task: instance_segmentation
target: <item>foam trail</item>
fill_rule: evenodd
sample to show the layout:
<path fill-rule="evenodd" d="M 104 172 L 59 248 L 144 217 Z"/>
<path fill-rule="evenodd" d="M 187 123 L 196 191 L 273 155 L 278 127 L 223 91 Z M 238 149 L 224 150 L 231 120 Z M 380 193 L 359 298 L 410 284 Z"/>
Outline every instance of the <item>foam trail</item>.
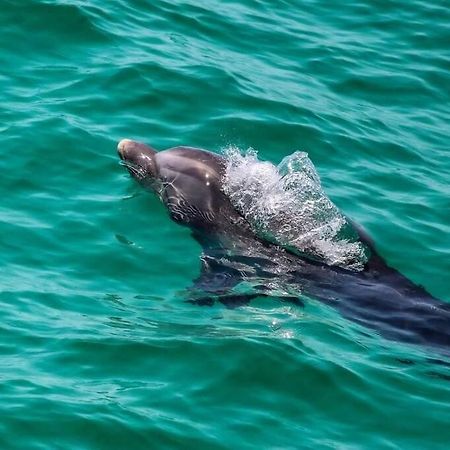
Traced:
<path fill-rule="evenodd" d="M 328 264 L 358 271 L 362 270 L 367 259 L 364 246 L 356 237 L 346 219 L 323 191 L 319 177 L 306 152 L 296 152 L 284 158 L 277 167 L 269 162 L 259 160 L 255 150 L 250 149 L 243 153 L 237 147 L 229 147 L 224 151 L 227 163 L 224 184 L 224 190 L 234 206 L 249 222 L 257 235 L 298 253 L 307 254 Z"/>

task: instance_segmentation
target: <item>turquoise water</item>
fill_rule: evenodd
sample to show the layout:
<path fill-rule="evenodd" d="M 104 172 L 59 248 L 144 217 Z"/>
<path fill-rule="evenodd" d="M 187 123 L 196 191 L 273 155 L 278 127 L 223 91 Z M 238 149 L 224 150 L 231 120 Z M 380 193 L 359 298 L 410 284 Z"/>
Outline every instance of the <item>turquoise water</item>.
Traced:
<path fill-rule="evenodd" d="M 0 449 L 280 448 L 447 448 L 450 440 L 450 388 L 448 368 L 429 363 L 430 349 L 389 341 L 343 318 L 337 311 L 308 299 L 305 309 L 268 298 L 255 300 L 248 306 L 231 310 L 219 304 L 203 308 L 185 302 L 185 292 L 199 272 L 200 247 L 185 229 L 170 221 L 160 201 L 134 185 L 117 161 L 116 142 L 125 136 L 146 142 L 159 149 L 184 144 L 219 152 L 228 145 L 257 149 L 261 158 L 277 162 L 298 149 L 308 152 L 319 173 L 327 193 L 342 211 L 367 229 L 387 262 L 443 300 L 450 302 L 449 140 L 450 68 L 448 51 L 450 14 L 446 0 L 346 2 L 338 6 L 324 1 L 265 0 L 219 1 L 75 0 L 71 1 L 3 0 L 0 12 L 0 75 L 1 189 L 0 221 L 2 246 L 0 352 Z"/>

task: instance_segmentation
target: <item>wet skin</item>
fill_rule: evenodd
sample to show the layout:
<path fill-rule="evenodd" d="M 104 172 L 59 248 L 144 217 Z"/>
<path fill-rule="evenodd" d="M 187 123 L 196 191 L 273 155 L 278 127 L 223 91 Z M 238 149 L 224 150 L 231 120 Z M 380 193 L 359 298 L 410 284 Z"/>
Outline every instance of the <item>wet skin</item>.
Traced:
<path fill-rule="evenodd" d="M 247 222 L 234 208 L 222 189 L 225 162 L 222 156 L 204 150 L 187 147 L 177 147 L 159 152 L 145 144 L 130 140 L 122 140 L 118 146 L 119 156 L 133 178 L 156 193 L 164 204 L 173 220 L 190 228 L 194 237 L 203 247 L 201 276 L 195 281 L 194 290 L 203 294 L 194 301 L 200 304 L 211 304 L 216 298 L 229 306 L 239 306 L 260 295 L 271 295 L 274 286 L 289 286 L 289 291 L 299 293 L 287 299 L 301 304 L 300 297 L 312 297 L 336 308 L 346 317 L 369 328 L 376 330 L 386 338 L 411 343 L 431 346 L 450 356 L 450 305 L 435 298 L 422 287 L 415 284 L 396 270 L 388 266 L 384 260 L 377 252 L 372 242 L 362 230 L 355 228 L 361 239 L 370 250 L 371 255 L 363 271 L 356 272 L 332 266 L 293 254 L 282 248 L 262 240 L 255 235 Z M 243 280 L 249 282 L 255 288 L 247 295 L 234 295 L 231 289 Z"/>

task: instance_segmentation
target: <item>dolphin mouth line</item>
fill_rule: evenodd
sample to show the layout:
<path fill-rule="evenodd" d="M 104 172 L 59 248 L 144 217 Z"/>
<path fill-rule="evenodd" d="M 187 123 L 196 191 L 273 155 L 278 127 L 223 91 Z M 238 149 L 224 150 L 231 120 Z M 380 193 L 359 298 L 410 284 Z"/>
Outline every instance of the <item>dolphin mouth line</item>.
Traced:
<path fill-rule="evenodd" d="M 164 192 L 166 187 L 168 183 L 163 182 L 157 178 L 149 175 L 144 168 L 138 165 L 126 160 L 120 160 L 118 165 L 124 166 L 137 181 L 141 183 L 146 180 L 146 187 L 149 188 L 163 201 Z"/>
<path fill-rule="evenodd" d="M 145 173 L 144 169 L 137 165 L 125 160 L 119 160 L 119 165 L 126 167 L 132 174 L 138 178 L 142 178 L 145 177 Z"/>

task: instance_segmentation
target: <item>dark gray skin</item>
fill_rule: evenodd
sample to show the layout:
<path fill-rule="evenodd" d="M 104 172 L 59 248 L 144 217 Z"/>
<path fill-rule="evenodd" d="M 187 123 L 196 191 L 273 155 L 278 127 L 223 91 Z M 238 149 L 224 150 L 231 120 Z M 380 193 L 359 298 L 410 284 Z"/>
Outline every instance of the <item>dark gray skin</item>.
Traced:
<path fill-rule="evenodd" d="M 157 193 L 167 208 L 173 220 L 190 228 L 194 237 L 203 246 L 202 265 L 202 274 L 195 282 L 195 289 L 203 295 L 195 300 L 198 304 L 211 304 L 216 298 L 229 306 L 238 306 L 257 296 L 269 295 L 267 285 L 288 286 L 302 296 L 312 297 L 336 308 L 346 317 L 360 324 L 376 330 L 386 338 L 417 344 L 422 344 L 439 348 L 440 352 L 450 355 L 450 305 L 435 298 L 422 287 L 415 284 L 397 271 L 386 264 L 376 251 L 372 242 L 361 229 L 356 228 L 357 233 L 370 250 L 371 255 L 363 271 L 354 272 L 295 255 L 280 247 L 264 241 L 256 236 L 247 222 L 234 208 L 222 189 L 222 182 L 225 166 L 223 157 L 203 150 L 186 147 L 177 147 L 159 152 L 143 143 L 123 139 L 118 146 L 119 155 L 131 175 L 141 184 Z M 245 296 L 232 294 L 231 289 L 244 279 L 254 283 L 254 292 Z M 297 297 L 287 298 L 302 303 Z"/>

